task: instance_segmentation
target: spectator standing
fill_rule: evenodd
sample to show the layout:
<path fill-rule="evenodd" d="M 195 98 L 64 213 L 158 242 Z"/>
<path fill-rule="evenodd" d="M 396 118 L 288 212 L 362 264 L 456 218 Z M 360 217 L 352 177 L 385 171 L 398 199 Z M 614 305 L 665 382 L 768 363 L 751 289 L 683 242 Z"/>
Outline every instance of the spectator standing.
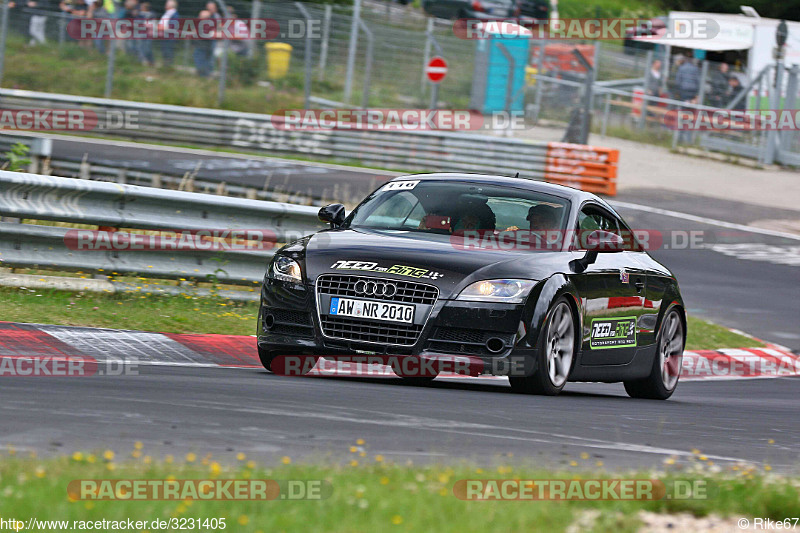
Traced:
<path fill-rule="evenodd" d="M 205 6 L 205 10 L 209 12 L 210 16 L 208 17 L 218 21 L 222 19 L 217 3 L 214 1 L 208 1 Z M 217 41 L 211 41 L 210 48 L 210 61 L 213 63 L 216 58 L 221 55 L 222 48 Z"/>
<path fill-rule="evenodd" d="M 165 28 L 172 26 L 177 26 L 179 17 L 178 8 L 178 4 L 176 0 L 167 0 L 165 4 L 165 11 L 159 22 L 159 29 L 162 34 Z M 174 58 L 176 42 L 174 39 L 163 39 L 161 44 L 164 66 L 171 66 L 173 62 Z"/>
<path fill-rule="evenodd" d="M 151 39 L 143 39 L 138 41 L 138 47 L 139 57 L 143 64 L 150 66 L 154 66 L 153 43 Z M 140 6 L 137 17 L 137 19 L 144 20 L 148 26 L 148 35 L 151 30 L 149 26 L 156 23 L 157 16 L 151 9 L 150 2 L 143 2 Z"/>
<path fill-rule="evenodd" d="M 210 77 L 212 70 L 212 54 L 214 41 L 209 39 L 198 39 L 193 42 L 194 51 L 193 56 L 196 69 L 198 75 L 205 78 Z M 198 19 L 211 19 L 212 15 L 209 10 L 202 10 L 199 15 Z"/>
<path fill-rule="evenodd" d="M 652 61 L 650 70 L 647 78 L 646 91 L 648 95 L 657 97 L 660 95 L 661 75 L 662 62 L 658 59 Z"/>
<path fill-rule="evenodd" d="M 221 19 L 222 17 L 219 12 L 217 4 L 213 1 L 207 2 L 205 10 L 209 12 L 210 16 L 208 17 L 217 20 Z"/>
<path fill-rule="evenodd" d="M 693 102 L 696 98 L 699 90 L 700 78 L 700 71 L 692 58 L 687 57 L 677 70 L 676 75 L 676 87 L 679 99 L 688 102 Z"/>
<path fill-rule="evenodd" d="M 42 11 L 49 11 L 46 4 L 35 0 L 29 0 L 20 4 L 15 4 L 11 1 L 8 7 L 12 8 L 18 5 L 23 6 L 31 10 L 37 10 L 38 12 L 31 11 L 23 11 L 22 15 L 23 23 L 28 29 L 28 34 L 30 38 L 29 45 L 46 44 L 46 34 L 45 30 L 48 16 L 40 13 Z"/>
<path fill-rule="evenodd" d="M 725 96 L 725 102 L 727 106 L 739 95 L 743 88 L 739 76 L 735 73 L 728 78 L 728 90 Z M 736 105 L 730 108 L 734 110 L 746 110 L 747 106 L 746 97 L 742 97 Z"/>
<path fill-rule="evenodd" d="M 138 0 L 125 0 L 122 8 L 118 14 L 118 18 L 123 19 L 134 19 L 138 18 L 139 7 Z M 139 47 L 137 41 L 133 39 L 124 40 L 124 48 L 127 53 L 138 56 L 138 51 Z"/>
<path fill-rule="evenodd" d="M 726 97 L 729 86 L 729 65 L 726 63 L 721 63 L 718 68 L 713 70 L 711 74 L 710 100 L 709 104 L 715 107 L 723 107 L 728 102 Z"/>

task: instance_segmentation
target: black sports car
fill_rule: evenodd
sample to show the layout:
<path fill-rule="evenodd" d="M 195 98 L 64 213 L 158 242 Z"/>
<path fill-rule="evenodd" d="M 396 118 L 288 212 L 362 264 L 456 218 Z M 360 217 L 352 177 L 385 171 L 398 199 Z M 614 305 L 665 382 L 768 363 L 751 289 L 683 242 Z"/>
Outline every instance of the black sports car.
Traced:
<path fill-rule="evenodd" d="M 678 383 L 686 334 L 685 310 L 675 276 L 647 253 L 627 225 L 608 203 L 592 194 L 562 186 L 518 178 L 462 174 L 429 174 L 398 177 L 378 188 L 348 215 L 340 203 L 321 208 L 319 217 L 331 227 L 282 247 L 275 255 L 264 278 L 258 324 L 258 351 L 264 367 L 271 371 L 281 356 L 294 355 L 314 358 L 345 359 L 356 354 L 392 355 L 393 361 L 463 359 L 482 364 L 481 373 L 507 374 L 514 390 L 553 395 L 561 391 L 567 381 L 623 382 L 632 397 L 667 399 Z M 395 369 L 402 377 L 431 378 L 437 375 L 412 376 Z"/>

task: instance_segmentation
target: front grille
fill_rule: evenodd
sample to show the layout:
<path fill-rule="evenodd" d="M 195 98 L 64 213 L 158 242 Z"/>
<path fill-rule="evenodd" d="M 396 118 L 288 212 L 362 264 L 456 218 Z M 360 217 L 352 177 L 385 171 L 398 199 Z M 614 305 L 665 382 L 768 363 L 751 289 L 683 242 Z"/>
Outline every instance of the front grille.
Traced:
<path fill-rule="evenodd" d="M 268 315 L 274 316 L 274 323 L 272 329 L 267 329 L 265 323 L 263 328 L 273 334 L 287 335 L 301 337 L 314 337 L 313 323 L 310 312 L 285 309 L 271 308 L 264 308 L 263 313 L 263 320 Z"/>
<path fill-rule="evenodd" d="M 502 354 L 513 345 L 515 334 L 511 333 L 499 333 L 488 331 L 462 328 L 436 327 L 431 335 L 426 349 L 442 353 L 470 355 L 497 356 Z M 494 337 L 501 338 L 505 343 L 507 349 L 499 353 L 493 353 L 486 349 L 485 342 Z"/>
<path fill-rule="evenodd" d="M 413 304 L 421 304 L 434 305 L 438 296 L 438 290 L 435 286 L 416 282 L 384 279 L 381 281 L 389 281 L 397 287 L 397 292 L 392 297 L 376 296 L 368 296 L 368 298 Z M 346 297 L 366 297 L 355 292 L 355 284 L 360 280 L 368 281 L 378 279 L 368 277 L 349 275 L 323 275 L 318 278 L 316 284 L 318 293 Z"/>
<path fill-rule="evenodd" d="M 405 324 L 377 323 L 355 318 L 324 315 L 320 317 L 323 331 L 327 336 L 357 342 L 363 342 L 409 346 L 414 344 L 422 331 L 423 325 Z"/>

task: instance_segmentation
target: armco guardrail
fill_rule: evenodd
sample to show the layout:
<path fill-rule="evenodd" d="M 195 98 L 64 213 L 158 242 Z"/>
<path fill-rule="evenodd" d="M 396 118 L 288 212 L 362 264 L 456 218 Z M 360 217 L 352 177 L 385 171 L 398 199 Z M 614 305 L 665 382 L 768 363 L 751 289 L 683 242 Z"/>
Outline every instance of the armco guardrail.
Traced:
<path fill-rule="evenodd" d="M 145 141 L 231 147 L 244 150 L 264 151 L 273 154 L 286 154 L 355 160 L 365 164 L 393 168 L 429 171 L 433 170 L 479 172 L 513 175 L 518 172 L 524 177 L 565 183 L 601 194 L 615 194 L 617 151 L 589 146 L 529 141 L 458 132 L 345 130 L 295 131 L 275 127 L 274 117 L 269 115 L 116 100 L 5 89 L 0 89 L 0 107 L 7 109 L 82 109 L 95 111 L 98 115 L 124 117 L 133 112 L 136 126 L 93 132 Z M 569 179 L 577 176 L 582 180 Z"/>
<path fill-rule="evenodd" d="M 282 203 L 243 199 L 67 178 L 0 171 L 0 216 L 28 220 L 52 221 L 103 227 L 107 232 L 116 229 L 170 232 L 181 230 L 259 230 L 274 237 L 276 242 L 286 242 L 314 232 L 323 227 L 317 218 L 317 208 Z M 220 251 L 197 249 L 163 250 L 132 247 L 123 251 L 111 249 L 76 249 L 67 245 L 67 233 L 73 228 L 4 221 L 0 223 L 0 266 L 48 269 L 105 274 L 138 275 L 143 277 L 208 281 L 213 280 L 229 284 L 252 284 L 261 280 L 273 251 L 266 246 L 256 250 L 243 248 Z"/>

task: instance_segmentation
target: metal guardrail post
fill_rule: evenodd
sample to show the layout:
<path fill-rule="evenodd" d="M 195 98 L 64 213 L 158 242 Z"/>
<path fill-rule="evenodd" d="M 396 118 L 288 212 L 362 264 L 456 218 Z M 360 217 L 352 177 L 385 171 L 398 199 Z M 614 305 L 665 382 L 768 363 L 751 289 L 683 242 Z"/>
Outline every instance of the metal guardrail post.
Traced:
<path fill-rule="evenodd" d="M 787 92 L 784 103 L 784 109 L 796 109 L 799 85 L 800 65 L 795 64 L 789 71 L 789 77 L 787 81 Z M 797 131 L 782 131 L 780 140 L 778 157 L 780 162 L 784 163 L 781 152 L 790 150 L 792 136 L 798 135 Z"/>
<path fill-rule="evenodd" d="M 670 71 L 671 51 L 672 47 L 668 43 L 665 47 L 664 58 L 662 66 L 661 84 L 661 89 L 662 93 L 667 91 L 667 87 Z"/>
<path fill-rule="evenodd" d="M 498 42 L 497 46 L 509 63 L 505 102 L 505 110 L 510 116 L 511 106 L 512 104 L 513 84 L 515 69 L 515 61 L 512 55 L 505 46 L 504 44 Z"/>
<path fill-rule="evenodd" d="M 322 39 L 320 52 L 318 78 L 320 81 L 324 80 L 327 63 L 327 59 L 329 43 L 331 21 L 332 19 L 332 7 L 330 3 L 325 5 L 322 33 Z"/>
<path fill-rule="evenodd" d="M 306 23 L 305 28 L 304 65 L 304 109 L 309 109 L 311 92 L 313 51 L 312 47 L 311 22 L 311 16 L 301 2 L 295 2 L 295 5 L 305 19 Z"/>
<path fill-rule="evenodd" d="M 576 47 L 572 52 L 586 70 L 586 81 L 584 89 L 584 107 L 581 134 L 581 144 L 587 144 L 589 138 L 591 123 L 591 119 L 592 102 L 593 96 L 592 91 L 597 69 L 596 67 L 597 63 L 591 64 L 588 61 Z M 597 48 L 595 48 L 595 55 L 597 52 Z M 596 55 L 594 60 L 597 61 Z"/>
<path fill-rule="evenodd" d="M 220 60 L 220 64 L 218 90 L 217 107 L 221 108 L 223 104 L 225 95 L 229 44 L 227 39 L 223 39 L 221 43 L 222 47 L 222 54 Z M 222 12 L 224 18 L 229 18 L 230 14 L 225 0 L 217 0 L 220 4 Z"/>
<path fill-rule="evenodd" d="M 10 6 L 10 0 L 3 0 L 2 13 L 2 18 L 0 21 L 0 86 L 2 86 L 4 72 L 5 52 L 7 36 L 9 12 Z"/>
<path fill-rule="evenodd" d="M 782 61 L 778 61 L 776 65 L 776 74 L 773 89 L 770 93 L 770 110 L 776 110 L 781 109 L 781 99 L 783 87 L 783 77 L 785 68 Z M 765 164 L 770 165 L 774 163 L 778 146 L 778 132 L 773 128 L 768 132 L 764 160 Z"/>
<path fill-rule="evenodd" d="M 606 136 L 608 117 L 609 119 L 610 103 L 610 95 L 606 91 L 605 95 L 604 110 L 603 115 L 603 119 L 601 127 L 601 138 Z"/>
<path fill-rule="evenodd" d="M 421 73 L 421 77 L 420 84 L 421 82 L 420 93 L 424 96 L 427 85 L 426 81 L 427 81 L 426 69 L 427 65 L 431 58 L 430 56 L 431 48 L 431 40 L 433 36 L 434 21 L 433 17 L 427 17 L 426 39 Z"/>
<path fill-rule="evenodd" d="M 543 80 L 537 78 L 537 85 L 534 100 L 534 115 L 532 120 L 534 124 L 538 122 L 539 116 L 541 113 L 541 103 L 543 94 Z M 537 76 L 541 76 L 543 71 L 545 55 L 546 52 L 545 41 L 539 41 L 538 45 L 539 47 L 539 53 L 537 59 Z"/>
<path fill-rule="evenodd" d="M 355 63 L 355 58 L 357 49 L 358 33 L 358 21 L 360 20 L 361 0 L 354 0 L 349 42 L 347 63 L 343 98 L 345 102 L 349 103 L 351 97 Z"/>
<path fill-rule="evenodd" d="M 60 13 L 58 17 L 59 33 L 59 47 L 63 47 L 66 40 L 66 34 L 67 22 L 66 17 L 68 16 L 64 13 Z"/>
<path fill-rule="evenodd" d="M 364 32 L 367 38 L 367 48 L 366 61 L 362 99 L 362 107 L 367 108 L 369 107 L 369 97 L 371 78 L 371 74 L 373 59 L 374 36 L 372 31 L 371 31 L 363 20 L 359 19 L 359 25 Z"/>
<path fill-rule="evenodd" d="M 261 4 L 260 0 L 252 0 L 251 17 L 251 21 L 250 34 L 253 35 L 255 27 L 255 20 L 260 18 L 261 14 Z M 247 58 L 253 58 L 255 54 L 255 50 L 257 41 L 251 39 L 247 41 Z"/>
<path fill-rule="evenodd" d="M 697 97 L 697 104 L 704 105 L 705 94 L 706 86 L 706 82 L 708 75 L 709 62 L 707 60 L 703 60 L 701 68 L 700 79 L 699 91 Z M 692 131 L 690 140 L 693 145 L 696 140 L 698 132 L 696 131 Z"/>
<path fill-rule="evenodd" d="M 647 50 L 646 66 L 643 96 L 638 126 L 639 129 L 644 129 L 646 122 L 648 100 L 647 87 L 651 77 L 651 71 L 653 59 L 653 50 Z"/>
<path fill-rule="evenodd" d="M 438 109 L 439 91 L 439 87 L 440 83 L 429 82 L 431 86 L 431 98 L 430 109 L 434 110 Z M 437 55 L 443 56 L 444 52 L 438 41 L 432 32 L 426 34 L 427 41 L 435 48 Z M 428 58 L 425 63 L 426 67 L 430 59 L 430 58 Z M 425 73 L 423 68 L 423 76 L 428 77 Z"/>
<path fill-rule="evenodd" d="M 108 40 L 108 60 L 106 76 L 106 80 L 104 94 L 105 98 L 110 98 L 112 94 L 114 76 L 117 42 L 114 40 Z"/>

